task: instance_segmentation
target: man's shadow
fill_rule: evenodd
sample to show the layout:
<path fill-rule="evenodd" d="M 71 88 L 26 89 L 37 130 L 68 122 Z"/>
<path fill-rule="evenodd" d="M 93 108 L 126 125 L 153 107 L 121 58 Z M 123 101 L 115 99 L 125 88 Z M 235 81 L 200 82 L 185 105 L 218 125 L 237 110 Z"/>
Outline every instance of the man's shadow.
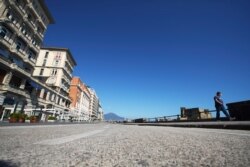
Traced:
<path fill-rule="evenodd" d="M 0 167 L 16 167 L 21 166 L 17 164 L 12 162 L 13 161 L 7 160 L 0 160 Z"/>

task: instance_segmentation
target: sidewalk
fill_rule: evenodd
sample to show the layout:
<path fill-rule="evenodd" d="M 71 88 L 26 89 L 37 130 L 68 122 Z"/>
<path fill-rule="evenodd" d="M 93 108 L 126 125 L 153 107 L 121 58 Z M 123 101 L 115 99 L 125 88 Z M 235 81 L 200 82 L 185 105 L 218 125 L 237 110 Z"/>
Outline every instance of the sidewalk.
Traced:
<path fill-rule="evenodd" d="M 130 125 L 147 126 L 161 126 L 178 127 L 185 127 L 202 128 L 206 128 L 223 129 L 229 129 L 246 130 L 250 130 L 250 121 L 211 121 L 209 122 L 174 122 L 156 123 L 124 123 L 124 125 Z"/>

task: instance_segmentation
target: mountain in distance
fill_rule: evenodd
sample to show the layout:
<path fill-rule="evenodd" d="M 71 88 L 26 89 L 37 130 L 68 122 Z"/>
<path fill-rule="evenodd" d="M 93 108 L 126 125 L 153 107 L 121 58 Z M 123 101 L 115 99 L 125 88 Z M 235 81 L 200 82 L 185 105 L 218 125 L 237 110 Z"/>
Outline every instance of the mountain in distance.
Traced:
<path fill-rule="evenodd" d="M 119 116 L 114 113 L 106 113 L 108 114 L 104 114 L 104 120 L 109 121 L 123 121 L 124 119 L 124 118 Z"/>

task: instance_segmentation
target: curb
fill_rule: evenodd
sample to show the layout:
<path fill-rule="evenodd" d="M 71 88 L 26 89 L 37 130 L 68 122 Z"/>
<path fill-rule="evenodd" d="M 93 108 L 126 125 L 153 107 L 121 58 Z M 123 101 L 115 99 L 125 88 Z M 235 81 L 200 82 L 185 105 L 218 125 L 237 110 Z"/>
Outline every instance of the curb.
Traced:
<path fill-rule="evenodd" d="M 147 126 L 159 126 L 174 127 L 178 127 L 195 128 L 205 128 L 222 129 L 227 129 L 244 130 L 250 130 L 250 121 L 223 121 L 219 122 L 182 122 L 176 123 L 178 122 L 172 123 L 135 123 L 124 123 L 124 125 L 130 125 Z"/>

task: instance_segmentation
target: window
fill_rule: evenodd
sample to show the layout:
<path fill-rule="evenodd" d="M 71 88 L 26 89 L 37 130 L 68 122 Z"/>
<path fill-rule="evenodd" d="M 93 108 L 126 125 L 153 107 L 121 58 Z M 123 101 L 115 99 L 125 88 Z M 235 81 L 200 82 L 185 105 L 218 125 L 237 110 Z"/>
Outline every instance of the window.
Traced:
<path fill-rule="evenodd" d="M 43 35 L 45 30 L 44 28 L 41 28 L 40 34 Z"/>
<path fill-rule="evenodd" d="M 31 14 L 28 14 L 28 19 L 31 21 L 33 19 Z"/>
<path fill-rule="evenodd" d="M 29 72 L 33 71 L 28 67 L 26 66 L 24 67 L 25 71 Z"/>
<path fill-rule="evenodd" d="M 36 27 L 35 22 L 34 16 L 30 13 L 28 15 L 28 19 L 33 26 L 34 27 Z"/>
<path fill-rule="evenodd" d="M 45 55 L 43 62 L 43 66 L 45 66 L 47 61 L 48 55 L 49 52 L 46 52 Z"/>
<path fill-rule="evenodd" d="M 41 28 L 39 27 L 37 27 L 37 31 L 40 33 L 41 32 Z"/>
<path fill-rule="evenodd" d="M 8 12 L 7 15 L 6 15 L 9 20 L 14 24 L 18 23 L 17 22 L 17 18 L 16 20 L 15 16 L 13 16 L 13 14 Z"/>
<path fill-rule="evenodd" d="M 13 16 L 12 15 L 12 14 L 8 12 L 6 16 L 7 16 L 7 18 L 11 20 Z"/>
<path fill-rule="evenodd" d="M 19 41 L 17 41 L 16 48 L 18 51 L 21 49 L 22 45 L 23 44 Z"/>
<path fill-rule="evenodd" d="M 42 67 L 43 66 L 45 66 L 47 61 L 47 59 L 44 59 Z"/>
<path fill-rule="evenodd" d="M 53 69 L 51 75 L 54 76 L 57 74 L 57 70 L 55 69 Z"/>
<path fill-rule="evenodd" d="M 55 63 L 56 67 L 59 63 L 59 60 L 56 60 Z"/>
<path fill-rule="evenodd" d="M 46 100 L 47 95 L 47 91 L 45 91 L 43 95 L 43 99 Z"/>
<path fill-rule="evenodd" d="M 27 30 L 24 26 L 23 28 L 22 26 L 21 31 L 24 35 L 24 36 L 28 38 L 29 36 L 29 32 L 28 34 L 29 30 Z"/>
<path fill-rule="evenodd" d="M 40 41 L 37 41 L 35 46 L 38 47 L 42 44 L 41 43 Z"/>
<path fill-rule="evenodd" d="M 38 8 L 37 4 L 33 1 L 33 5 L 36 10 L 38 9 Z"/>
<path fill-rule="evenodd" d="M 53 94 L 51 92 L 50 95 L 49 100 L 52 101 L 53 101 Z"/>
<path fill-rule="evenodd" d="M 54 63 L 55 66 L 58 66 L 59 62 L 59 60 L 55 60 Z"/>
<path fill-rule="evenodd" d="M 40 71 L 40 75 L 43 75 L 44 69 L 41 69 Z"/>
<path fill-rule="evenodd" d="M 34 45 L 36 45 L 36 40 L 34 38 L 32 41 L 33 46 Z"/>
<path fill-rule="evenodd" d="M 30 50 L 28 52 L 28 58 L 31 59 L 35 59 L 36 54 L 35 53 L 34 51 Z"/>
<path fill-rule="evenodd" d="M 4 38 L 7 34 L 7 32 L 6 28 L 5 28 L 1 26 L 0 27 L 0 37 Z"/>
<path fill-rule="evenodd" d="M 30 50 L 28 53 L 28 57 L 30 60 L 33 56 L 33 54 Z"/>
<path fill-rule="evenodd" d="M 34 37 L 32 40 L 32 44 L 37 47 L 40 46 L 41 43 L 36 39 Z"/>
<path fill-rule="evenodd" d="M 21 32 L 25 35 L 27 34 L 27 32 L 24 26 L 21 28 Z"/>
<path fill-rule="evenodd" d="M 24 12 L 24 1 L 22 0 L 15 0 L 17 6 Z"/>
<path fill-rule="evenodd" d="M 45 58 L 49 58 L 48 57 L 49 52 L 46 52 L 45 54 Z"/>
<path fill-rule="evenodd" d="M 9 59 L 9 52 L 5 49 L 3 47 L 2 48 L 0 44 L 0 57 L 2 57 L 2 56 L 8 59 Z"/>
<path fill-rule="evenodd" d="M 22 79 L 14 75 L 13 75 L 10 81 L 9 85 L 13 87 L 19 88 L 21 85 Z"/>
<path fill-rule="evenodd" d="M 41 15 L 41 19 L 45 22 L 45 16 L 43 15 Z"/>

